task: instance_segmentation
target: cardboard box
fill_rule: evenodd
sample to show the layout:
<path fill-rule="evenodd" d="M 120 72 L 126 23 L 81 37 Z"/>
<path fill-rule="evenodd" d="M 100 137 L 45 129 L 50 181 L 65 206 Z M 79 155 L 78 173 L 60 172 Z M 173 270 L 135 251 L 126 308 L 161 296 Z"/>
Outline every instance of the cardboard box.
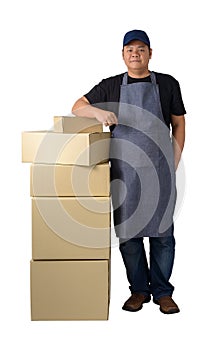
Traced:
<path fill-rule="evenodd" d="M 73 116 L 54 116 L 54 131 L 56 132 L 71 133 L 87 133 L 102 132 L 103 130 L 103 125 L 94 118 L 81 117 Z"/>
<path fill-rule="evenodd" d="M 32 256 L 33 260 L 66 259 L 110 259 L 110 197 L 34 197 L 32 200 Z"/>
<path fill-rule="evenodd" d="M 58 133 L 50 131 L 31 131 L 22 133 L 22 161 L 25 162 L 37 163 L 56 164 L 72 164 L 88 166 L 108 161 L 109 157 L 110 137 L 110 132 L 94 133 L 82 133 L 74 134 Z"/>
<path fill-rule="evenodd" d="M 31 164 L 30 181 L 30 195 L 33 196 L 79 196 L 77 197 L 86 196 L 100 196 L 105 197 L 110 196 L 110 168 L 109 163 L 105 163 L 97 165 L 84 167 L 86 166 L 66 165 L 38 164 Z"/>
<path fill-rule="evenodd" d="M 82 261 L 31 261 L 30 265 L 31 273 L 31 320 L 107 320 L 109 312 L 109 260 L 99 260 L 86 261 Z"/>

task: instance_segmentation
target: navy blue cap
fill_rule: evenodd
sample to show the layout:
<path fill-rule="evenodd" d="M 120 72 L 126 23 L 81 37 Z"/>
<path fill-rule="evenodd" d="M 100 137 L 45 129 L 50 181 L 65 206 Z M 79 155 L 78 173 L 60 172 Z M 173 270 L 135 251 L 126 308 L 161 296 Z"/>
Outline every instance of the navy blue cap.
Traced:
<path fill-rule="evenodd" d="M 124 37 L 123 42 L 123 47 L 127 45 L 127 44 L 133 40 L 138 40 L 144 42 L 150 49 L 150 41 L 148 36 L 144 31 L 140 30 L 133 30 L 128 32 L 127 32 Z"/>

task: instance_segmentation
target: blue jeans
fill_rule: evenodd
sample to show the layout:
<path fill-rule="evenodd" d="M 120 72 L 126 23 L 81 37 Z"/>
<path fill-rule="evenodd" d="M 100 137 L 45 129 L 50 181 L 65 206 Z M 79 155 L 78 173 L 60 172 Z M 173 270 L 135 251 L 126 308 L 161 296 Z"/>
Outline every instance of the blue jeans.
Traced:
<path fill-rule="evenodd" d="M 174 288 L 169 281 L 172 271 L 175 253 L 175 240 L 173 235 L 166 237 L 149 237 L 150 251 L 150 268 L 149 270 L 143 241 L 143 237 L 139 238 L 133 238 L 120 244 L 120 249 L 126 269 L 127 276 L 130 286 L 131 293 L 140 293 L 147 296 L 152 294 L 154 299 L 158 299 L 162 296 L 172 296 Z"/>

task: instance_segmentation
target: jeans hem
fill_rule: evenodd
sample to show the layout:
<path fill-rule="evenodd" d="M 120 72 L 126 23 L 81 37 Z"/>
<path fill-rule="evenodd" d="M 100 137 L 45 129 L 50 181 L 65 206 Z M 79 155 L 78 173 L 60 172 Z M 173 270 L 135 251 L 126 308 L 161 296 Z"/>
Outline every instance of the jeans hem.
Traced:
<path fill-rule="evenodd" d="M 159 295 L 155 297 L 155 295 L 153 295 L 153 300 L 157 300 L 161 298 L 161 297 L 168 296 L 172 297 L 172 294 L 174 293 L 166 293 L 162 294 L 159 294 Z"/>
<path fill-rule="evenodd" d="M 131 294 L 136 293 L 143 295 L 148 297 L 151 296 L 151 292 L 149 291 L 135 290 L 134 290 L 130 287 L 129 287 Z"/>

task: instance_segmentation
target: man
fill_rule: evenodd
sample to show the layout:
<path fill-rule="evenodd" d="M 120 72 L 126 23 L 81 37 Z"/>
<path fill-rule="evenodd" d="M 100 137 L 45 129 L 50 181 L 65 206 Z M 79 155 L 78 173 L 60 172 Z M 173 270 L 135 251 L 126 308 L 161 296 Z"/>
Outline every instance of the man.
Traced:
<path fill-rule="evenodd" d="M 173 231 L 173 214 L 176 196 L 175 187 L 175 171 L 179 163 L 184 144 L 185 134 L 185 111 L 178 82 L 170 75 L 152 72 L 147 68 L 152 55 L 152 51 L 149 38 L 145 32 L 140 30 L 133 30 L 126 33 L 123 40 L 122 56 L 128 72 L 112 77 L 103 80 L 75 103 L 71 109 L 75 115 L 95 118 L 106 126 L 109 126 L 112 133 L 111 146 L 111 184 L 116 180 L 121 180 L 126 186 L 127 192 L 121 187 L 121 182 L 112 187 L 112 198 L 114 210 L 114 224 L 117 235 L 120 239 L 120 249 L 130 285 L 131 297 L 123 304 L 123 309 L 127 311 L 137 311 L 141 309 L 144 303 L 148 303 L 153 295 L 153 301 L 160 306 L 160 311 L 166 314 L 171 314 L 179 312 L 179 308 L 172 298 L 174 288 L 169 281 L 172 271 L 174 261 L 175 243 Z M 150 269 L 148 265 L 143 241 L 144 237 L 149 237 L 150 249 Z M 112 109 L 99 107 L 97 103 L 105 103 L 108 107 L 112 102 Z M 119 103 L 118 112 L 112 111 L 115 103 Z M 170 137 L 170 128 L 172 132 L 172 141 Z"/>

